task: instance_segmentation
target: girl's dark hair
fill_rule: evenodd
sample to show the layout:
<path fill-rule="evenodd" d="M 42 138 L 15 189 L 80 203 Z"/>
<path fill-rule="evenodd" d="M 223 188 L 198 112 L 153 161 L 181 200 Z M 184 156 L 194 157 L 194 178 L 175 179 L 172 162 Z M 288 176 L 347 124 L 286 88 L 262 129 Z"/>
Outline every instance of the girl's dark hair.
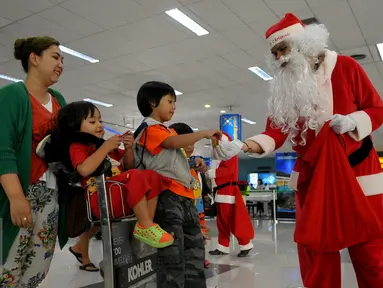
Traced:
<path fill-rule="evenodd" d="M 169 126 L 169 128 L 174 129 L 177 134 L 180 135 L 194 133 L 194 132 L 191 127 L 184 123 L 176 123 Z"/>
<path fill-rule="evenodd" d="M 48 146 L 48 153 L 54 161 L 50 162 L 62 162 L 68 171 L 74 171 L 70 157 L 70 145 L 75 142 L 83 143 L 79 139 L 79 135 L 85 134 L 93 137 L 92 135 L 85 133 L 80 133 L 79 134 L 82 122 L 89 116 L 93 117 L 97 108 L 94 104 L 84 101 L 80 101 L 76 102 L 73 102 L 61 108 L 55 118 L 55 128 L 52 133 L 51 142 L 50 146 Z M 81 137 L 88 142 L 89 137 L 85 138 Z M 47 153 L 47 147 L 46 149 L 46 155 Z"/>
<path fill-rule="evenodd" d="M 37 37 L 21 38 L 16 40 L 14 44 L 14 55 L 15 59 L 20 60 L 22 64 L 23 70 L 27 73 L 29 69 L 29 57 L 31 53 L 41 56 L 43 52 L 49 48 L 53 45 L 60 45 L 59 41 L 51 37 L 45 36 Z"/>
<path fill-rule="evenodd" d="M 57 124 L 56 126 L 61 139 L 72 139 L 75 134 L 80 131 L 81 124 L 90 114 L 93 118 L 95 111 L 99 109 L 93 104 L 89 102 L 83 101 L 76 101 L 78 102 L 73 102 L 65 106 L 58 112 L 57 119 Z"/>
<path fill-rule="evenodd" d="M 151 114 L 153 110 L 152 106 L 157 107 L 159 104 L 162 98 L 169 94 L 176 99 L 175 90 L 169 85 L 165 83 L 157 81 L 152 81 L 146 83 L 142 85 L 138 92 L 137 97 L 137 102 L 138 108 L 142 115 L 142 116 L 147 117 Z"/>

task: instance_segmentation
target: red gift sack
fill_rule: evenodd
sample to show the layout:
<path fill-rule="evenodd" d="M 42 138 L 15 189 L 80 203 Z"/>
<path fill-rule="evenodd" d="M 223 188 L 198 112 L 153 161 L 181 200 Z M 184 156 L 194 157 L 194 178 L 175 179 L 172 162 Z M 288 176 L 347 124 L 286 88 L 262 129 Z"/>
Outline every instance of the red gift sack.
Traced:
<path fill-rule="evenodd" d="M 301 162 L 298 184 L 299 214 L 294 237 L 296 242 L 305 246 L 309 249 L 316 252 L 334 252 L 361 243 L 382 237 L 383 233 L 382 215 L 377 215 L 360 187 L 353 170 L 348 161 L 346 150 L 348 141 L 354 141 L 346 134 L 339 136 L 329 127 L 327 122 L 307 151 Z"/>

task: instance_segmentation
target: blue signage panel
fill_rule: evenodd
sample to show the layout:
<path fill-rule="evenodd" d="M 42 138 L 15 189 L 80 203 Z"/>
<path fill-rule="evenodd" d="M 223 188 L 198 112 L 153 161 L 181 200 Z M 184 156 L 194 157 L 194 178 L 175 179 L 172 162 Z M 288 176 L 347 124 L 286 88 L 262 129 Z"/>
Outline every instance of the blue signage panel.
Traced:
<path fill-rule="evenodd" d="M 242 140 L 242 126 L 241 115 L 239 114 L 224 114 L 220 115 L 220 130 L 228 134 L 234 140 Z"/>

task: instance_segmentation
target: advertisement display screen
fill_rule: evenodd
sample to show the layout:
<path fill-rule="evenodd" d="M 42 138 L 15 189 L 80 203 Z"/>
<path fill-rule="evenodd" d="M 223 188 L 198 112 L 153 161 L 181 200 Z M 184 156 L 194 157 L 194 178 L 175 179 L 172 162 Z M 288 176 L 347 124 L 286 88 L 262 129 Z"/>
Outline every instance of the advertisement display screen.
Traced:
<path fill-rule="evenodd" d="M 276 173 L 270 173 L 263 172 L 259 173 L 249 173 L 248 176 L 248 186 L 249 184 L 251 190 L 253 190 L 262 189 L 262 188 L 258 186 L 266 187 L 264 186 L 270 186 L 272 187 L 276 185 Z M 259 180 L 261 180 L 261 184 L 260 185 Z"/>
<path fill-rule="evenodd" d="M 297 156 L 295 152 L 289 152 L 287 153 L 277 153 L 275 160 L 276 173 L 277 197 L 277 218 L 282 219 L 295 219 L 295 215 L 296 211 L 295 206 L 295 191 L 294 191 L 288 187 L 288 182 L 294 166 L 296 161 Z"/>

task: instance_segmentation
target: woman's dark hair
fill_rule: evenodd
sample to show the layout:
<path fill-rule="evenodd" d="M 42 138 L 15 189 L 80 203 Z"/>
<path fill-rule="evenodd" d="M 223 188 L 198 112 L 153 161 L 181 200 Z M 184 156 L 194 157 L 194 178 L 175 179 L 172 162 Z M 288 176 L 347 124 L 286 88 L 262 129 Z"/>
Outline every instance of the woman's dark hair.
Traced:
<path fill-rule="evenodd" d="M 191 127 L 184 123 L 175 123 L 168 127 L 170 128 L 175 130 L 175 131 L 178 135 L 189 134 L 194 132 Z"/>
<path fill-rule="evenodd" d="M 53 38 L 46 36 L 40 36 L 42 37 L 37 37 L 21 38 L 16 40 L 14 44 L 14 55 L 15 59 L 20 60 L 22 64 L 23 70 L 27 73 L 29 69 L 29 57 L 31 53 L 41 56 L 44 51 L 48 49 L 53 45 L 60 45 L 59 41 Z"/>
<path fill-rule="evenodd" d="M 89 102 L 83 101 L 76 101 L 78 102 L 73 102 L 65 106 L 58 112 L 57 119 L 57 124 L 56 126 L 61 139 L 72 139 L 75 133 L 80 132 L 81 124 L 89 115 L 93 118 L 95 111 L 99 109 L 93 104 Z"/>
<path fill-rule="evenodd" d="M 137 102 L 138 108 L 141 113 L 143 117 L 149 117 L 153 110 L 151 106 L 157 107 L 159 104 L 162 98 L 169 94 L 176 99 L 175 90 L 169 85 L 165 83 L 156 81 L 152 81 L 146 83 L 142 85 L 138 92 L 137 97 Z"/>

